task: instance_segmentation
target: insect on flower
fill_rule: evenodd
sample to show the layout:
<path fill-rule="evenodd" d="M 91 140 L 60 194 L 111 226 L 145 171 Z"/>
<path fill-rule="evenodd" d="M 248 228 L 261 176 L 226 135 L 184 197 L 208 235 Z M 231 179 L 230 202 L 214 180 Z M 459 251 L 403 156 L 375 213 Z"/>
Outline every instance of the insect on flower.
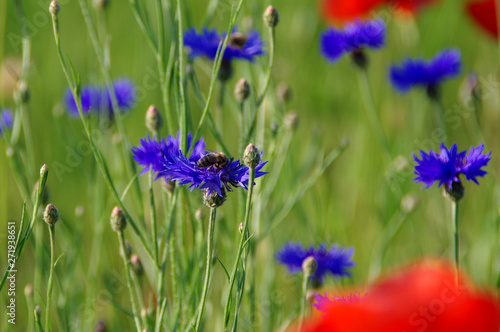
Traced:
<path fill-rule="evenodd" d="M 213 166 L 217 169 L 221 169 L 227 165 L 230 161 L 226 155 L 224 153 L 220 152 L 209 152 L 206 154 L 197 161 L 197 167 L 202 168 L 207 168 Z"/>

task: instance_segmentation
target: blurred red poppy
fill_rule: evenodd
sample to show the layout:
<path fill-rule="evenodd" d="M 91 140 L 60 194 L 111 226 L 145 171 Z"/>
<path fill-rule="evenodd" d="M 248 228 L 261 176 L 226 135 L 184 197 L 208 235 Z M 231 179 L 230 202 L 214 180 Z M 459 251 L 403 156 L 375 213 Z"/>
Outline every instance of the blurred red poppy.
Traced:
<path fill-rule="evenodd" d="M 498 38 L 498 27 L 497 23 L 496 14 L 495 0 L 482 0 L 478 1 L 470 2 L 467 5 L 467 12 L 476 23 L 490 35 L 493 37 Z"/>
<path fill-rule="evenodd" d="M 411 13 L 416 13 L 421 7 L 432 3 L 438 1 L 436 0 L 387 0 L 388 4 L 396 8 L 403 11 Z"/>
<path fill-rule="evenodd" d="M 386 4 L 390 6 L 392 10 L 401 13 L 415 13 L 423 6 L 437 1 L 439 0 L 320 0 L 320 11 L 321 13 L 327 21 L 337 23 L 351 22 L 357 18 L 363 18 L 369 15 L 374 10 L 380 6 Z"/>
<path fill-rule="evenodd" d="M 444 263 L 435 262 L 423 262 L 397 273 L 368 289 L 366 300 L 349 303 L 333 301 L 326 310 L 326 314 L 304 327 L 303 331 L 310 332 L 323 331 L 338 332 L 422 332 L 498 332 L 500 328 L 500 306 L 496 298 L 491 295 L 477 291 L 465 283 L 463 277 L 459 281 L 460 287 L 456 287 L 454 270 Z"/>
<path fill-rule="evenodd" d="M 365 17 L 379 5 L 383 4 L 387 0 L 320 0 L 320 12 L 328 22 L 333 22 L 340 23 L 353 21 L 357 18 L 361 18 Z"/>

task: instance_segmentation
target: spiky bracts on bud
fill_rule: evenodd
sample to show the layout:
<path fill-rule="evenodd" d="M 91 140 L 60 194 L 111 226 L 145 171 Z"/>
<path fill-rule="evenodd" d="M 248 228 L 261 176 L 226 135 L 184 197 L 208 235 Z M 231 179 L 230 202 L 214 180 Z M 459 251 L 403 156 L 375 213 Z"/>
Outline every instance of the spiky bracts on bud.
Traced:
<path fill-rule="evenodd" d="M 144 269 L 140 258 L 137 254 L 133 254 L 130 259 L 131 264 L 134 272 L 137 276 L 141 277 L 144 273 Z"/>
<path fill-rule="evenodd" d="M 456 181 L 452 182 L 451 187 L 449 186 L 444 186 L 443 195 L 445 197 L 454 202 L 458 202 L 463 198 L 465 193 L 465 189 L 462 183 L 463 182 Z"/>
<path fill-rule="evenodd" d="M 226 200 L 227 195 L 223 187 L 222 189 L 222 193 L 223 195 L 221 196 L 215 191 L 210 192 L 206 189 L 203 190 L 203 198 L 204 204 L 211 208 L 217 208 L 221 206 Z"/>
<path fill-rule="evenodd" d="M 152 134 L 157 134 L 161 128 L 163 123 L 163 120 L 161 115 L 159 111 L 154 105 L 150 105 L 148 109 L 147 110 L 145 120 L 146 126 L 150 132 L 154 133 Z"/>
<path fill-rule="evenodd" d="M 247 100 L 250 94 L 250 86 L 248 82 L 245 78 L 241 78 L 237 83 L 235 86 L 234 91 L 234 95 L 236 99 L 239 103 L 243 103 L 246 99 Z"/>
<path fill-rule="evenodd" d="M 52 204 L 48 204 L 44 212 L 44 214 L 43 218 L 46 223 L 50 226 L 51 226 L 55 225 L 59 218 L 59 213 L 56 207 Z"/>
<path fill-rule="evenodd" d="M 259 150 L 251 143 L 245 148 L 243 156 L 243 160 L 246 166 L 250 168 L 255 168 L 260 162 L 260 155 Z"/>
<path fill-rule="evenodd" d="M 277 26 L 280 20 L 279 12 L 272 6 L 268 6 L 264 12 L 263 17 L 264 22 L 268 27 L 273 28 Z"/>
<path fill-rule="evenodd" d="M 317 270 L 318 266 L 317 262 L 313 256 L 309 256 L 303 261 L 302 265 L 302 269 L 304 274 L 309 277 L 313 275 Z"/>
<path fill-rule="evenodd" d="M 115 232 L 122 232 L 126 227 L 126 218 L 122 210 L 117 206 L 115 206 L 112 211 L 110 219 L 110 223 L 112 228 Z"/>
<path fill-rule="evenodd" d="M 60 6 L 58 2 L 55 0 L 54 0 L 50 3 L 49 10 L 51 14 L 54 18 L 57 18 L 57 16 L 60 10 Z"/>

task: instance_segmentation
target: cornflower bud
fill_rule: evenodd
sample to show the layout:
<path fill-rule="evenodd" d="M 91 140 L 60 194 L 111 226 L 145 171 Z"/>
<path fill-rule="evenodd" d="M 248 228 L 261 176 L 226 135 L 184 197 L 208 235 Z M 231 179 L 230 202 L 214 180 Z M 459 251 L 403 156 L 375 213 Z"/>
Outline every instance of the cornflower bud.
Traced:
<path fill-rule="evenodd" d="M 249 144 L 245 149 L 243 156 L 243 160 L 245 164 L 246 165 L 251 168 L 255 168 L 260 162 L 260 155 L 259 151 L 253 144 Z"/>
<path fill-rule="evenodd" d="M 160 129 L 161 129 L 163 122 L 162 116 L 158 110 L 154 105 L 150 105 L 146 113 L 145 121 L 147 129 L 150 131 L 155 134 L 157 134 Z"/>
<path fill-rule="evenodd" d="M 212 191 L 209 195 L 207 190 L 205 189 L 203 193 L 203 200 L 206 205 L 211 208 L 217 208 L 219 207 L 225 202 L 226 198 L 226 193 L 223 187 L 222 189 L 223 197 L 219 196 L 219 195 L 216 191 Z"/>
<path fill-rule="evenodd" d="M 290 111 L 284 116 L 283 121 L 284 127 L 289 130 L 295 130 L 297 127 L 299 122 L 299 118 L 297 113 L 294 111 Z"/>
<path fill-rule="evenodd" d="M 130 259 L 131 264 L 134 271 L 137 276 L 140 277 L 144 274 L 144 269 L 141 261 L 139 256 L 137 254 L 133 254 Z"/>
<path fill-rule="evenodd" d="M 50 226 L 53 226 L 58 221 L 59 217 L 59 213 L 56 207 L 52 204 L 48 204 L 44 212 L 43 220 Z"/>
<path fill-rule="evenodd" d="M 112 229 L 116 232 L 120 232 L 124 230 L 126 227 L 126 220 L 125 215 L 124 215 L 122 210 L 117 206 L 115 206 L 112 211 L 111 218 L 110 216 L 110 221 Z"/>
<path fill-rule="evenodd" d="M 268 6 L 264 12 L 263 17 L 264 22 L 268 27 L 272 28 L 276 27 L 279 22 L 280 19 L 278 11 L 272 6 Z"/>
<path fill-rule="evenodd" d="M 236 99 L 239 103 L 243 103 L 246 99 L 247 100 L 250 94 L 250 86 L 248 82 L 245 78 L 241 78 L 237 83 L 235 86 L 234 91 L 234 95 Z"/>
<path fill-rule="evenodd" d="M 58 12 L 60 11 L 60 7 L 59 3 L 55 0 L 54 0 L 50 3 L 49 10 L 52 15 L 52 16 L 57 18 Z"/>
<path fill-rule="evenodd" d="M 318 266 L 317 263 L 317 262 L 313 256 L 309 256 L 303 261 L 302 265 L 302 269 L 305 275 L 309 277 L 313 275 L 316 271 Z"/>

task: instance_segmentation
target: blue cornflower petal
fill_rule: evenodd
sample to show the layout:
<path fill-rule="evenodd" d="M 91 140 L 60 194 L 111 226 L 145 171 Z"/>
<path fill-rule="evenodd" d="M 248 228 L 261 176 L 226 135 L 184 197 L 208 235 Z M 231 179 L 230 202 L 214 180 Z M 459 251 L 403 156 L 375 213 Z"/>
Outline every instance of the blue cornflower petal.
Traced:
<path fill-rule="evenodd" d="M 452 182 L 460 182 L 459 174 L 464 174 L 467 180 L 471 180 L 478 184 L 476 177 L 481 177 L 488 173 L 481 168 L 487 166 L 490 159 L 491 153 L 483 156 L 484 145 L 480 144 L 477 148 L 471 147 L 468 153 L 465 151 L 458 153 L 457 145 L 455 144 L 448 150 L 444 144 L 441 144 L 439 155 L 431 149 L 428 154 L 420 150 L 421 160 L 414 154 L 414 158 L 417 163 L 415 167 L 415 174 L 417 175 L 413 180 L 417 182 L 423 183 L 423 187 L 430 188 L 437 180 L 440 186 L 444 184 L 448 188 L 452 188 Z"/>
<path fill-rule="evenodd" d="M 455 49 L 449 49 L 441 52 L 429 61 L 420 58 L 416 59 L 407 58 L 399 65 L 392 65 L 389 69 L 389 77 L 392 84 L 398 91 L 404 93 L 417 86 L 430 87 L 437 86 L 447 79 L 458 75 L 461 70 L 461 56 L 459 51 Z"/>
<path fill-rule="evenodd" d="M 121 78 L 123 79 L 118 79 L 113 82 L 113 87 L 114 91 L 120 111 L 125 111 L 130 109 L 134 106 L 136 99 L 136 90 L 134 82 L 125 78 Z M 110 91 L 106 88 L 106 103 L 107 109 L 113 111 L 112 100 Z"/>
<path fill-rule="evenodd" d="M 351 24 L 348 24 L 344 29 L 340 29 L 331 27 L 322 34 L 321 39 L 321 50 L 325 58 L 332 62 L 336 62 L 345 54 L 361 50 L 363 48 L 370 48 L 377 49 L 382 47 L 385 43 L 385 23 L 380 19 L 368 21 L 363 22 L 358 20 Z"/>
<path fill-rule="evenodd" d="M 5 129 L 11 129 L 13 125 L 14 117 L 12 111 L 9 109 L 3 109 L 0 115 L 0 135 L 2 135 Z"/>
<path fill-rule="evenodd" d="M 487 165 L 490 160 L 491 152 L 485 155 L 482 154 L 484 149 L 484 144 L 480 144 L 476 149 L 472 146 L 468 153 L 461 171 L 466 177 L 467 180 L 471 180 L 478 184 L 476 177 L 482 177 L 488 173 L 480 168 L 487 166 Z"/>
<path fill-rule="evenodd" d="M 82 111 L 84 115 L 87 115 L 90 111 L 95 112 L 99 112 L 101 108 L 102 100 L 102 93 L 100 88 L 90 85 L 82 87 L 81 91 Z M 71 117 L 79 117 L 79 114 L 75 99 L 74 100 L 72 92 L 70 88 L 68 88 L 65 93 L 64 99 L 65 103 L 66 109 Z"/>
<path fill-rule="evenodd" d="M 156 173 L 161 167 L 159 161 L 163 154 L 160 147 L 160 143 L 156 141 L 155 137 L 151 138 L 148 133 L 147 138 L 140 140 L 140 146 L 136 147 L 132 147 L 132 151 L 134 160 L 140 165 L 144 167 L 141 173 L 141 175 L 147 172 L 152 168 Z"/>
<path fill-rule="evenodd" d="M 199 33 L 193 28 L 186 30 L 184 37 L 184 44 L 190 51 L 189 55 L 191 58 L 200 57 L 205 57 L 211 60 L 215 59 L 219 45 L 224 39 L 227 33 L 220 34 L 214 29 L 210 30 L 204 27 L 200 33 Z M 224 53 L 223 60 L 230 61 L 234 59 L 244 59 L 253 62 L 256 57 L 264 54 L 262 41 L 261 41 L 259 33 L 255 31 L 250 31 L 246 37 L 247 39 L 242 47 L 228 45 Z M 232 33 L 237 33 L 236 28 Z"/>
<path fill-rule="evenodd" d="M 350 276 L 350 272 L 349 269 L 353 268 L 356 264 L 351 260 L 355 249 L 340 247 L 337 245 L 332 245 L 328 250 L 325 244 L 322 244 L 316 248 L 312 246 L 306 249 L 299 243 L 287 243 L 277 254 L 277 259 L 280 264 L 286 265 L 290 273 L 297 273 L 302 271 L 302 265 L 305 259 L 311 256 L 317 261 L 317 271 L 310 277 L 322 282 L 325 275 L 331 274 L 337 277 Z"/>

